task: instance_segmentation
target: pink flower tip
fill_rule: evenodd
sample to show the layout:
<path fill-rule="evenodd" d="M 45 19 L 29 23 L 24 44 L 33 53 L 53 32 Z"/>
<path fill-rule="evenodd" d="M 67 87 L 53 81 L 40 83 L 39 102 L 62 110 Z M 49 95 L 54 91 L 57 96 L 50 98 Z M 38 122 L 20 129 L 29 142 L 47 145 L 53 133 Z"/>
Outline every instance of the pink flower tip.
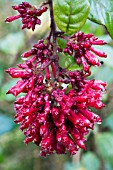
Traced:
<path fill-rule="evenodd" d="M 22 15 L 17 15 L 15 16 L 11 16 L 6 18 L 5 22 L 7 22 L 8 23 L 20 18 L 21 16 Z"/>

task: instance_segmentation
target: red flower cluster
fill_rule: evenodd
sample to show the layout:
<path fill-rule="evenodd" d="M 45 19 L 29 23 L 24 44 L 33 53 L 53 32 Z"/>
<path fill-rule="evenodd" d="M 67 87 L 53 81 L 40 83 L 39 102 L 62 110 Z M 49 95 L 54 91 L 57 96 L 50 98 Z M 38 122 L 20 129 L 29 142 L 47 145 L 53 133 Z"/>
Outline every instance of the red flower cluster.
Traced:
<path fill-rule="evenodd" d="M 95 123 L 100 123 L 101 121 L 100 117 L 95 114 L 88 109 L 88 107 L 92 107 L 98 109 L 102 108 L 105 105 L 101 102 L 102 94 L 104 91 L 107 84 L 101 81 L 91 80 L 86 80 L 83 72 L 79 71 L 67 71 L 63 72 L 62 69 L 59 72 L 59 80 L 51 82 L 50 78 L 45 80 L 43 71 L 42 73 L 38 65 L 40 60 L 43 66 L 44 56 L 43 54 L 42 57 L 38 58 L 38 53 L 40 50 L 40 42 L 42 43 L 42 41 L 38 42 L 39 47 L 35 47 L 30 51 L 23 54 L 24 57 L 28 57 L 29 55 L 34 54 L 34 56 L 28 60 L 23 64 L 17 64 L 21 69 L 14 68 L 10 68 L 6 71 L 14 78 L 21 78 L 16 85 L 11 88 L 8 92 L 16 96 L 23 91 L 26 95 L 22 97 L 16 99 L 15 104 L 15 112 L 16 110 L 15 123 L 20 124 L 20 128 L 24 133 L 26 137 L 25 142 L 27 144 L 32 141 L 37 145 L 41 147 L 41 156 L 46 156 L 46 154 L 51 154 L 56 151 L 57 154 L 63 154 L 69 151 L 71 155 L 74 155 L 79 148 L 85 149 L 84 141 L 86 141 L 84 137 L 89 131 L 89 129 L 93 129 Z M 67 80 L 64 81 L 67 88 L 62 87 L 62 80 Z M 72 90 L 68 90 L 68 85 L 72 86 Z M 35 53 L 30 52 L 35 49 Z M 46 56 L 50 53 L 48 52 Z M 47 78 L 47 72 L 46 75 Z"/>
<path fill-rule="evenodd" d="M 40 25 L 41 24 L 41 20 L 37 17 L 40 17 L 42 14 L 43 13 L 47 11 L 47 7 L 42 7 L 41 9 L 37 9 L 33 6 L 31 5 L 27 2 L 22 2 L 22 4 L 17 5 L 19 6 L 14 6 L 12 7 L 13 9 L 18 11 L 19 13 L 19 14 L 15 16 L 11 16 L 6 19 L 5 22 L 11 22 L 17 19 L 22 18 L 22 29 L 28 28 L 27 29 L 33 28 L 31 29 L 34 31 L 36 25 Z"/>
<path fill-rule="evenodd" d="M 89 133 L 89 130 L 94 128 L 94 123 L 100 123 L 101 121 L 100 117 L 91 111 L 89 108 L 101 109 L 104 105 L 102 102 L 102 95 L 106 88 L 106 83 L 98 80 L 87 80 L 86 78 L 90 73 L 90 66 L 101 66 L 100 62 L 94 54 L 98 55 L 100 57 L 106 57 L 106 54 L 100 51 L 93 48 L 92 45 L 103 45 L 106 43 L 93 36 L 93 34 L 86 34 L 79 32 L 70 37 L 66 37 L 67 41 L 65 50 L 61 50 L 55 41 L 56 41 L 57 36 L 60 36 L 65 39 L 63 33 L 59 34 L 53 30 L 52 32 L 52 23 L 51 26 L 51 30 L 50 34 L 48 38 L 44 40 L 39 40 L 32 48 L 32 49 L 22 54 L 22 57 L 28 59 L 22 64 L 17 64 L 18 68 L 9 68 L 6 72 L 10 74 L 14 78 L 20 78 L 16 85 L 9 89 L 8 94 L 10 93 L 17 97 L 14 105 L 16 113 L 15 118 L 15 123 L 20 124 L 20 128 L 24 133 L 26 137 L 25 142 L 27 144 L 33 141 L 36 145 L 40 146 L 41 150 L 40 154 L 42 157 L 55 152 L 58 154 L 64 154 L 68 152 L 72 155 L 76 154 L 77 150 L 80 148 L 85 149 L 85 135 Z M 22 18 L 22 29 L 26 28 L 34 30 L 36 24 L 42 23 L 38 17 L 47 10 L 47 7 L 41 7 L 41 9 L 37 9 L 25 1 L 17 6 L 13 6 L 13 9 L 18 11 L 19 15 L 8 17 L 5 22 L 10 22 L 19 18 Z M 69 55 L 73 55 L 75 59 L 77 64 L 83 66 L 83 70 L 79 71 L 78 70 L 70 71 L 59 66 L 59 58 L 58 54 L 61 52 L 68 53 Z M 17 96 L 22 92 L 26 95 L 18 98 Z M 50 42 L 54 40 L 54 43 Z"/>
<path fill-rule="evenodd" d="M 95 54 L 100 57 L 107 57 L 107 55 L 103 52 L 99 50 L 93 48 L 92 45 L 102 45 L 106 44 L 106 42 L 102 40 L 98 40 L 98 39 L 96 36 L 95 38 L 93 34 L 84 34 L 83 32 L 79 32 L 73 35 L 74 36 L 69 37 L 69 39 L 66 44 L 66 48 L 62 51 L 64 51 L 64 53 L 68 53 L 70 55 L 74 55 L 75 60 L 78 65 L 82 64 L 83 68 L 84 71 L 90 74 L 90 66 L 100 66 L 101 64 L 99 60 L 94 54 Z"/>

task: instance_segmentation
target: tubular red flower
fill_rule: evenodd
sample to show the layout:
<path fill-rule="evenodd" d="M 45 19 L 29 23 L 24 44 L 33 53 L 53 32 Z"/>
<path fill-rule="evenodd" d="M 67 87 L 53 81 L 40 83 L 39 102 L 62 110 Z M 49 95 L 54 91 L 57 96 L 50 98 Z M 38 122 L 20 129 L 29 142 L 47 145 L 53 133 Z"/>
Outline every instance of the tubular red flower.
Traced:
<path fill-rule="evenodd" d="M 94 108 L 99 109 L 104 106 L 101 101 L 102 97 L 102 93 L 104 92 L 106 85 L 104 82 L 96 80 L 86 80 L 83 73 L 80 71 L 69 71 L 68 74 L 70 78 L 70 84 L 72 79 L 73 79 L 72 83 L 75 82 L 75 87 L 67 92 L 66 93 L 67 89 L 63 90 L 60 86 L 55 88 L 55 84 L 51 85 L 52 90 L 48 92 L 48 83 L 44 81 L 44 75 L 41 73 L 35 75 L 33 71 L 36 69 L 32 63 L 32 67 L 24 63 L 25 67 L 21 70 L 13 68 L 8 69 L 7 72 L 13 77 L 17 76 L 21 78 L 14 87 L 9 90 L 8 93 L 11 93 L 16 96 L 21 92 L 25 92 L 27 94 L 24 96 L 16 99 L 14 107 L 15 107 L 16 114 L 15 119 L 15 123 L 20 124 L 20 128 L 24 133 L 26 137 L 24 142 L 27 144 L 33 141 L 37 145 L 41 147 L 41 152 L 39 153 L 43 156 L 46 156 L 46 154 L 52 154 L 55 150 L 57 154 L 61 154 L 65 153 L 69 151 L 71 155 L 75 154 L 79 148 L 86 149 L 84 144 L 85 140 L 84 136 L 88 133 L 90 129 L 93 129 L 95 123 L 100 123 L 101 121 L 100 117 L 94 113 L 89 110 L 89 106 Z M 27 70 L 31 69 L 32 76 L 27 74 L 22 74 L 27 72 Z M 48 78 L 48 75 L 45 76 Z M 46 80 L 50 80 L 50 78 Z M 46 73 L 47 75 L 47 68 Z"/>
<path fill-rule="evenodd" d="M 101 118 L 90 110 L 92 106 L 92 108 L 100 109 L 105 106 L 102 102 L 102 95 L 106 89 L 106 83 L 102 81 L 93 79 L 94 80 L 88 80 L 86 79 L 90 71 L 90 65 L 100 66 L 99 60 L 90 52 L 92 49 L 91 45 L 95 43 L 98 44 L 102 44 L 102 42 L 93 37 L 92 33 L 87 35 L 79 32 L 70 38 L 76 38 L 78 45 L 67 41 L 67 47 L 63 50 L 69 52 L 71 56 L 76 50 L 75 57 L 77 54 L 77 62 L 82 63 L 84 71 L 77 70 L 75 71 L 70 71 L 66 69 L 63 69 L 56 64 L 56 58 L 53 58 L 54 54 L 53 49 L 53 44 L 48 40 L 39 40 L 32 48 L 32 49 L 22 54 L 22 58 L 23 57 L 28 59 L 22 64 L 17 64 L 18 68 L 10 68 L 5 71 L 14 78 L 20 78 L 16 85 L 9 89 L 8 94 L 10 93 L 16 96 L 22 92 L 25 93 L 25 96 L 17 97 L 15 102 L 14 107 L 16 112 L 15 119 L 15 123 L 20 124 L 20 129 L 23 131 L 26 138 L 24 142 L 27 144 L 30 142 L 34 142 L 38 146 L 40 146 L 40 154 L 42 157 L 55 152 L 58 154 L 64 154 L 68 152 L 72 155 L 76 154 L 79 148 L 86 149 L 85 144 L 85 136 L 89 133 L 90 129 L 94 128 L 95 123 L 101 123 Z M 86 40 L 83 44 L 82 39 Z M 29 13 L 33 13 L 30 10 Z"/>
<path fill-rule="evenodd" d="M 88 66 L 100 66 L 101 64 L 97 57 L 93 54 L 95 54 L 100 57 L 104 57 L 104 58 L 108 56 L 103 52 L 99 50 L 93 48 L 92 45 L 105 45 L 106 43 L 106 42 L 102 40 L 98 40 L 98 39 L 96 36 L 95 38 L 93 34 L 84 34 L 83 32 L 79 32 L 77 33 L 72 36 L 71 35 L 68 41 L 67 40 L 66 46 L 63 51 L 65 52 L 63 53 L 67 53 L 72 56 L 73 55 L 75 59 L 77 64 L 80 65 L 82 64 L 84 72 L 91 74 L 90 73 L 90 67 Z"/>
<path fill-rule="evenodd" d="M 19 13 L 19 14 L 15 16 L 11 16 L 6 19 L 5 22 L 11 22 L 19 18 L 22 18 L 22 29 L 26 29 L 24 28 L 30 29 L 30 27 L 33 31 L 35 30 L 35 26 L 38 25 L 42 24 L 41 23 L 41 21 L 38 17 L 42 15 L 43 13 L 47 11 L 48 8 L 46 7 L 42 7 L 41 9 L 37 9 L 33 6 L 31 5 L 27 2 L 22 2 L 22 4 L 20 4 L 17 6 L 12 6 L 13 9 L 18 11 Z"/>

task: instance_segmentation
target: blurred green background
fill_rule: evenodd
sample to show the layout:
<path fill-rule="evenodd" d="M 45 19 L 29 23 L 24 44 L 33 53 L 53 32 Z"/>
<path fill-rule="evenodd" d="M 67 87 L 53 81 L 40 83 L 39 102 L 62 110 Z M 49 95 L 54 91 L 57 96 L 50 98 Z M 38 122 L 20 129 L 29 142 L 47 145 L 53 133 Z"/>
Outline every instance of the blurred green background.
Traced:
<path fill-rule="evenodd" d="M 21 54 L 31 48 L 34 43 L 39 39 L 44 37 L 48 34 L 49 28 L 49 14 L 42 15 L 42 26 L 38 26 L 34 32 L 27 30 L 21 31 L 21 21 L 15 21 L 12 23 L 7 24 L 3 21 L 8 17 L 16 13 L 10 7 L 23 1 L 19 0 L 0 0 L 0 170 L 54 170 L 113 170 L 113 41 L 108 34 L 105 28 L 96 24 L 92 22 L 88 21 L 82 29 L 86 33 L 93 33 L 101 39 L 104 39 L 108 44 L 100 48 L 108 54 L 108 59 L 101 59 L 105 63 L 99 68 L 93 68 L 91 78 L 99 79 L 107 82 L 107 91 L 103 98 L 103 102 L 106 103 L 106 107 L 100 111 L 95 110 L 96 113 L 100 115 L 103 121 L 102 125 L 96 125 L 94 131 L 91 131 L 90 135 L 88 136 L 88 140 L 86 144 L 87 148 L 87 151 L 79 151 L 77 155 L 71 158 L 69 155 L 57 155 L 47 156 L 47 158 L 41 158 L 39 155 L 39 149 L 32 143 L 26 146 L 23 142 L 25 138 L 23 134 L 19 129 L 19 127 L 13 123 L 15 113 L 13 107 L 14 97 L 11 95 L 6 95 L 7 90 L 17 81 L 16 79 L 12 80 L 4 71 L 6 69 L 10 67 L 15 67 L 17 63 L 21 62 Z M 36 0 L 32 0 L 32 4 L 38 5 Z M 39 4 L 41 1 L 38 0 Z M 30 0 L 26 1 L 31 2 Z"/>

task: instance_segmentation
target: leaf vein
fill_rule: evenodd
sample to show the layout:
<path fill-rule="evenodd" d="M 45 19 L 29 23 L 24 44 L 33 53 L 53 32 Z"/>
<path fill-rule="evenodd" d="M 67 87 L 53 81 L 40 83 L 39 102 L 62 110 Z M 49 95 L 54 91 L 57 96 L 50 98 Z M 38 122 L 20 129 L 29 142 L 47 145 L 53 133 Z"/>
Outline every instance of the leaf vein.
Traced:
<path fill-rule="evenodd" d="M 66 28 L 66 33 L 68 31 L 70 22 L 71 17 L 72 13 L 72 4 L 70 0 L 70 11 L 68 19 L 67 27 Z"/>

